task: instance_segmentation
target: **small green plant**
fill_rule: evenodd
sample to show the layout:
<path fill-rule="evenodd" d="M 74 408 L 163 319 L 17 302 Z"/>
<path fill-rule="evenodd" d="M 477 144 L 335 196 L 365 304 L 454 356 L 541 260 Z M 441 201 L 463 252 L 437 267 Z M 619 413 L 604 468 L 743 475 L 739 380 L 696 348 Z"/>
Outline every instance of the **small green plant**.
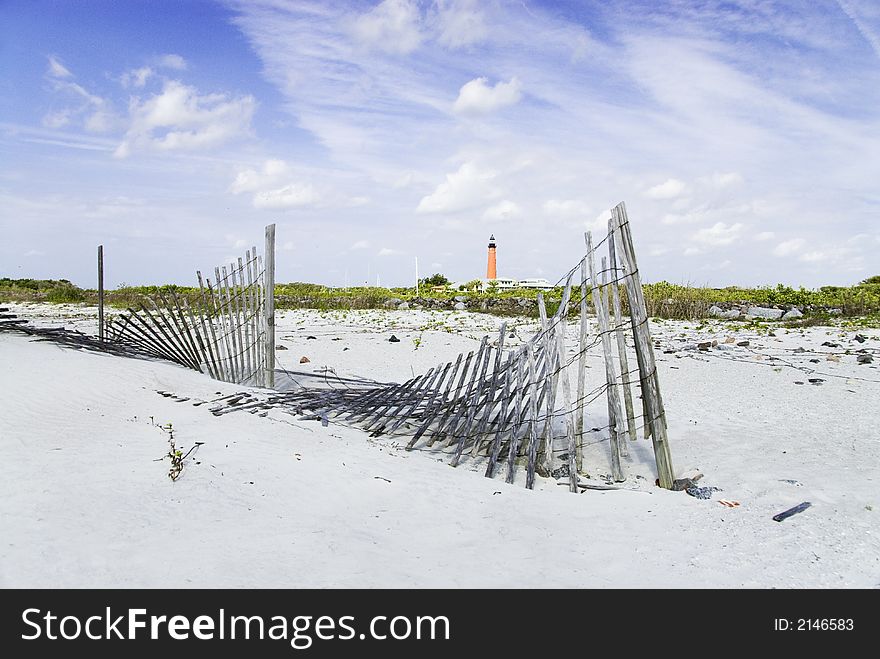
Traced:
<path fill-rule="evenodd" d="M 169 478 L 173 481 L 177 481 L 183 471 L 184 465 L 183 461 L 184 459 L 183 451 L 176 447 L 174 436 L 174 431 L 171 421 L 164 426 L 159 426 L 162 430 L 168 433 L 169 450 L 165 457 L 170 459 L 171 463 L 168 474 Z"/>

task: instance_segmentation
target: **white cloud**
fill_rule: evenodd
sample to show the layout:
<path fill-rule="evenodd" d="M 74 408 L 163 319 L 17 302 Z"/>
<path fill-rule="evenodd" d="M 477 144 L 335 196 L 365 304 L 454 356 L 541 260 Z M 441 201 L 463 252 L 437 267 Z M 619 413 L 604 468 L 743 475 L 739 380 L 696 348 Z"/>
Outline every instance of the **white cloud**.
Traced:
<path fill-rule="evenodd" d="M 143 88 L 148 80 L 153 74 L 153 70 L 148 65 L 140 68 L 131 70 L 123 74 L 121 78 L 121 84 L 127 88 Z"/>
<path fill-rule="evenodd" d="M 778 244 L 773 250 L 773 254 L 777 256 L 784 257 L 797 253 L 805 244 L 805 240 L 801 238 L 795 238 Z"/>
<path fill-rule="evenodd" d="M 464 114 L 485 114 L 517 103 L 521 98 L 521 83 L 515 76 L 508 82 L 499 81 L 493 86 L 489 86 L 487 77 L 480 77 L 466 83 L 461 88 L 453 107 L 454 112 Z"/>
<path fill-rule="evenodd" d="M 572 199 L 564 200 L 551 199 L 543 202 L 542 209 L 544 214 L 551 217 L 560 217 L 566 219 L 580 219 L 584 216 L 590 214 L 591 210 L 588 204 L 581 200 Z M 608 212 L 604 210 L 602 217 L 611 217 Z"/>
<path fill-rule="evenodd" d="M 159 66 L 170 69 L 180 71 L 187 69 L 187 62 L 182 56 L 175 54 L 165 54 L 156 59 L 156 64 Z"/>
<path fill-rule="evenodd" d="M 485 23 L 485 16 L 478 8 L 475 0 L 439 0 L 437 4 L 437 11 L 436 20 L 439 33 L 437 38 L 438 42 L 451 48 L 457 48 L 470 45 L 484 40 L 488 35 L 488 30 Z"/>
<path fill-rule="evenodd" d="M 271 159 L 264 162 L 261 171 L 257 171 L 253 169 L 248 169 L 239 171 L 229 189 L 233 194 L 237 194 L 245 192 L 254 192 L 276 184 L 289 173 L 289 169 L 285 161 L 277 159 Z"/>
<path fill-rule="evenodd" d="M 370 241 L 366 240 L 359 240 L 351 245 L 350 250 L 360 250 L 367 249 L 371 247 Z"/>
<path fill-rule="evenodd" d="M 254 207 L 260 209 L 287 209 L 311 205 L 319 200 L 319 196 L 310 183 L 292 183 L 277 189 L 257 192 L 254 196 L 253 201 Z"/>
<path fill-rule="evenodd" d="M 650 198 L 661 200 L 668 199 L 672 199 L 679 196 L 684 190 L 686 186 L 683 181 L 673 178 L 669 178 L 664 182 L 648 189 L 644 194 Z"/>
<path fill-rule="evenodd" d="M 723 222 L 717 222 L 711 227 L 701 229 L 692 235 L 692 240 L 701 245 L 714 247 L 727 245 L 733 243 L 740 235 L 745 226 L 740 223 L 736 223 L 729 225 Z"/>
<path fill-rule="evenodd" d="M 364 45 L 389 53 L 403 55 L 411 52 L 419 46 L 422 38 L 419 24 L 420 16 L 418 6 L 409 0 L 384 0 L 380 4 L 356 18 L 354 24 L 354 34 Z"/>
<path fill-rule="evenodd" d="M 57 111 L 48 113 L 42 118 L 42 124 L 46 127 L 55 129 L 63 127 L 69 124 L 71 119 L 71 110 L 67 109 Z"/>
<path fill-rule="evenodd" d="M 68 78 L 72 77 L 72 73 L 54 56 L 48 56 L 48 75 L 54 78 Z"/>
<path fill-rule="evenodd" d="M 486 209 L 481 217 L 488 222 L 499 222 L 519 218 L 522 214 L 522 209 L 514 202 L 506 199 Z"/>
<path fill-rule="evenodd" d="M 799 260 L 806 262 L 819 262 L 827 260 L 831 257 L 828 253 L 818 250 L 812 250 L 814 251 L 807 252 L 799 256 Z"/>
<path fill-rule="evenodd" d="M 391 248 L 384 247 L 376 254 L 380 257 L 396 255 L 402 254 L 402 252 Z"/>
<path fill-rule="evenodd" d="M 758 233 L 754 236 L 754 240 L 758 241 L 763 242 L 771 240 L 776 236 L 775 232 L 769 231 L 766 231 Z"/>
<path fill-rule="evenodd" d="M 448 213 L 468 209 L 494 197 L 498 196 L 498 192 L 492 185 L 492 181 L 498 175 L 495 171 L 478 167 L 473 161 L 463 163 L 457 171 L 446 175 L 446 179 L 443 183 L 439 184 L 433 193 L 422 198 L 415 212 L 420 213 Z"/>
<path fill-rule="evenodd" d="M 719 173 L 715 172 L 709 177 L 700 180 L 713 187 L 719 189 L 729 188 L 740 184 L 744 182 L 743 178 L 738 172 Z"/>
<path fill-rule="evenodd" d="M 176 81 L 167 81 L 161 92 L 146 99 L 132 98 L 129 109 L 130 127 L 114 155 L 118 157 L 125 157 L 137 149 L 165 151 L 207 148 L 216 146 L 249 133 L 251 120 L 257 103 L 252 96 L 230 98 L 224 94 L 214 94 L 200 95 L 196 89 Z"/>

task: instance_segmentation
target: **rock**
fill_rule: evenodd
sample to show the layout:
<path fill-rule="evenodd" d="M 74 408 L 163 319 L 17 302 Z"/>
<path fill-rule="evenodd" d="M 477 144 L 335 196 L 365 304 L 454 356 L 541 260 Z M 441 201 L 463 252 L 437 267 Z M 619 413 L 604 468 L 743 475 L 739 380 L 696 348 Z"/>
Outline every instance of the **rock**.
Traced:
<path fill-rule="evenodd" d="M 867 339 L 868 338 L 860 334 L 858 334 L 853 337 L 855 341 L 856 341 L 860 343 L 864 343 Z"/>
<path fill-rule="evenodd" d="M 304 356 L 302 356 L 299 362 L 300 364 L 309 363 L 310 361 L 310 359 L 308 357 Z"/>
<path fill-rule="evenodd" d="M 873 361 L 873 357 L 869 354 L 862 354 L 857 356 L 857 364 L 871 364 Z"/>
<path fill-rule="evenodd" d="M 754 306 L 750 306 L 747 310 L 747 315 L 757 318 L 772 319 L 778 319 L 782 317 L 785 312 L 781 309 L 769 308 Z"/>
<path fill-rule="evenodd" d="M 820 363 L 820 360 L 815 358 L 808 361 L 811 363 Z"/>
<path fill-rule="evenodd" d="M 454 305 L 454 309 L 459 311 L 467 309 L 466 308 L 466 304 L 463 302 L 459 301 Z"/>
<path fill-rule="evenodd" d="M 708 351 L 712 346 L 712 342 L 710 341 L 704 341 L 706 342 L 701 342 L 697 344 L 697 348 L 702 351 Z"/>
<path fill-rule="evenodd" d="M 392 298 L 387 300 L 383 303 L 383 307 L 392 309 L 397 307 L 402 301 L 398 298 Z"/>
<path fill-rule="evenodd" d="M 805 348 L 801 347 L 798 347 L 794 349 L 793 352 L 798 354 L 807 352 Z"/>
<path fill-rule="evenodd" d="M 839 356 L 837 355 L 830 354 L 826 356 L 826 360 L 832 362 L 840 362 L 841 360 Z"/>
<path fill-rule="evenodd" d="M 724 312 L 724 310 L 719 307 L 715 305 L 711 306 L 708 311 L 709 315 L 714 316 L 721 316 Z"/>
<path fill-rule="evenodd" d="M 710 486 L 708 487 L 698 487 L 693 485 L 685 489 L 687 494 L 699 499 L 710 499 L 713 493 L 720 490 L 719 488 Z"/>
<path fill-rule="evenodd" d="M 410 308 L 410 304 L 405 301 L 400 303 L 397 307 L 398 310 L 406 310 Z"/>
<path fill-rule="evenodd" d="M 782 315 L 782 320 L 788 320 L 802 317 L 803 313 L 795 307 L 793 307 Z"/>
<path fill-rule="evenodd" d="M 717 317 L 727 319 L 734 319 L 739 318 L 741 314 L 740 310 L 736 309 L 732 309 L 727 311 L 723 311 L 717 314 L 716 313 Z"/>
<path fill-rule="evenodd" d="M 464 303 L 468 300 L 467 296 L 457 295 L 458 296 L 454 296 L 453 300 L 458 303 Z"/>
<path fill-rule="evenodd" d="M 400 342 L 400 338 L 399 340 L 395 335 L 393 335 L 387 340 L 390 342 Z"/>
<path fill-rule="evenodd" d="M 315 340 L 318 338 L 316 337 L 311 335 L 306 337 L 306 340 Z"/>
<path fill-rule="evenodd" d="M 349 347 L 345 347 L 344 349 L 343 347 L 343 351 L 347 351 L 351 349 Z"/>
<path fill-rule="evenodd" d="M 749 347 L 750 343 L 748 340 L 744 340 L 736 343 L 737 347 Z"/>
<path fill-rule="evenodd" d="M 725 344 L 730 344 L 735 343 L 736 339 L 733 337 L 726 337 L 724 341 Z"/>
<path fill-rule="evenodd" d="M 819 378 L 809 378 L 808 381 L 812 384 L 817 385 L 821 385 L 824 381 L 823 379 Z"/>
<path fill-rule="evenodd" d="M 284 351 L 288 350 L 288 348 L 282 345 L 277 345 L 275 348 L 275 349 L 280 351 Z"/>
<path fill-rule="evenodd" d="M 835 348 L 839 348 L 840 346 L 839 344 L 828 341 L 821 343 L 821 346 L 826 347 Z"/>

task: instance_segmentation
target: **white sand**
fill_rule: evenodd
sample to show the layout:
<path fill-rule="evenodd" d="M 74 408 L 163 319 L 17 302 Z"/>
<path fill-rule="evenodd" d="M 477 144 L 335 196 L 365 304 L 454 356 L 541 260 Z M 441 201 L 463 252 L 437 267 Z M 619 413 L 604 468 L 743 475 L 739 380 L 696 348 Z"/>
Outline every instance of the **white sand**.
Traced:
<path fill-rule="evenodd" d="M 197 402 L 243 389 L 170 364 L 79 352 L 0 333 L 0 456 L 0 587 L 101 586 L 367 586 L 482 586 L 879 587 L 880 583 L 880 355 L 872 365 L 857 365 L 853 353 L 831 363 L 824 353 L 880 347 L 880 331 L 861 330 L 867 342 L 855 343 L 853 330 L 820 327 L 761 336 L 715 323 L 696 331 L 693 323 L 665 322 L 652 326 L 662 349 L 708 339 L 749 338 L 751 347 L 657 353 L 676 472 L 698 467 L 705 475 L 700 484 L 722 488 L 709 501 L 655 488 L 650 443 L 639 440 L 625 466 L 630 490 L 572 495 L 549 479 L 540 479 L 536 492 L 481 477 L 482 463 L 467 462 L 454 470 L 436 453 L 404 452 L 395 440 L 370 439 L 360 430 L 299 420 L 275 411 L 267 418 L 240 412 L 217 417 Z M 337 374 L 400 381 L 474 347 L 501 320 L 478 314 L 442 312 L 344 312 L 284 311 L 278 317 L 279 365 L 298 373 L 330 366 Z M 94 309 L 73 306 L 8 305 L 23 316 L 94 331 Z M 155 425 L 171 422 L 181 448 L 202 442 L 176 483 L 167 478 L 167 434 Z M 595 478 L 608 472 L 607 443 L 599 436 L 586 453 L 585 466 Z M 770 517 L 802 501 L 812 501 L 810 509 L 779 524 Z M 590 387 L 600 383 L 603 373 L 597 351 L 590 359 Z M 753 351 L 821 371 L 812 375 L 755 355 Z M 606 424 L 603 398 L 588 410 L 595 426 Z M 519 319 L 514 331 L 525 339 L 535 325 Z M 157 389 L 192 399 L 183 403 L 158 395 Z M 733 510 L 717 503 L 721 498 L 741 503 Z M 840 343 L 840 348 L 820 347 L 825 340 Z M 393 332 L 402 342 L 386 341 Z"/>

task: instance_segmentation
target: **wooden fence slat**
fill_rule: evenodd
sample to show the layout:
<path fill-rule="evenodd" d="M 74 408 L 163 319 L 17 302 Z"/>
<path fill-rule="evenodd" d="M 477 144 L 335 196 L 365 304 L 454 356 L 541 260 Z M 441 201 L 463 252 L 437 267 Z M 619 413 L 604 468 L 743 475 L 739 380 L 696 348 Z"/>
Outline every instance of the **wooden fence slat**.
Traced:
<path fill-rule="evenodd" d="M 615 416 L 619 408 L 617 404 L 617 391 L 614 385 L 613 366 L 609 361 L 611 357 L 611 343 L 607 325 L 607 316 L 598 280 L 596 276 L 595 257 L 591 233 L 587 232 L 585 236 L 594 308 L 596 309 L 606 368 L 606 388 L 609 405 L 609 420 L 611 455 L 612 475 L 615 481 L 622 482 L 624 479 L 620 459 L 620 452 L 618 442 L 618 432 L 619 416 Z"/>

